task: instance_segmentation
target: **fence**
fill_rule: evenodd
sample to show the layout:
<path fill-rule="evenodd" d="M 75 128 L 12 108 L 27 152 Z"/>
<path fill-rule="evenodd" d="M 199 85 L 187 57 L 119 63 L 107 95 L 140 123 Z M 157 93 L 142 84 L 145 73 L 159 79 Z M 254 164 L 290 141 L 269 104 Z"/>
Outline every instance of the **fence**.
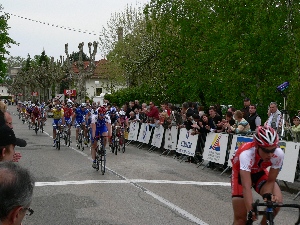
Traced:
<path fill-rule="evenodd" d="M 150 129 L 150 125 L 145 123 L 132 122 L 130 125 L 130 130 L 128 136 L 128 142 L 136 141 L 140 142 L 140 146 L 143 144 L 147 144 L 151 145 L 150 150 L 163 147 L 168 154 L 172 151 L 176 151 L 178 153 L 194 157 L 196 153 L 196 147 L 202 155 L 204 160 L 227 166 L 224 172 L 232 166 L 230 159 L 236 149 L 245 142 L 250 142 L 253 140 L 251 136 L 241 136 L 224 133 L 210 133 L 206 136 L 206 140 L 198 140 L 202 135 L 191 135 L 192 130 L 187 130 L 184 128 L 179 129 L 174 126 L 169 129 L 164 129 L 161 125 Z M 293 183 L 295 179 L 296 169 L 299 162 L 299 155 L 300 143 L 296 143 L 288 141 L 280 141 L 279 144 L 280 148 L 285 152 L 284 162 L 277 179 Z"/>

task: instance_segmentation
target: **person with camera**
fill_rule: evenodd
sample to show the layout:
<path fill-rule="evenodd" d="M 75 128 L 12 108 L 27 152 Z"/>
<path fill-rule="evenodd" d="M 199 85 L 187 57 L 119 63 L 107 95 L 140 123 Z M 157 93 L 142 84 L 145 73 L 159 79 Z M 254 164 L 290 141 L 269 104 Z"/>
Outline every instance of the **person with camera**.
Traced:
<path fill-rule="evenodd" d="M 264 125 L 270 126 L 271 127 L 277 131 L 280 126 L 281 117 L 281 113 L 278 109 L 277 103 L 275 102 L 271 102 L 269 106 L 268 115 L 269 116 L 267 120 Z"/>

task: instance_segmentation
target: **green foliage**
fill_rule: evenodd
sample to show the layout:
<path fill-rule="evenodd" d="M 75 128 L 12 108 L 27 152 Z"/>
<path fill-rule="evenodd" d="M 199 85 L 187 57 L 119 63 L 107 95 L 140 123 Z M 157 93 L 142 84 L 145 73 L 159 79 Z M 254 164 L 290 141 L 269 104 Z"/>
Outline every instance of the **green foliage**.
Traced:
<path fill-rule="evenodd" d="M 72 54 L 70 54 L 70 60 L 74 62 L 78 61 L 79 59 L 79 51 L 77 52 L 72 52 Z M 82 53 L 82 61 L 89 61 L 89 57 L 83 52 Z"/>
<path fill-rule="evenodd" d="M 143 9 L 144 16 L 137 18 L 132 29 L 124 36 L 123 40 L 115 43 L 109 51 L 108 59 L 114 62 L 122 73 L 127 81 L 129 88 L 116 92 L 109 96 L 113 102 L 122 104 L 127 101 L 138 99 L 146 102 L 153 101 L 157 102 L 166 101 L 177 103 L 181 103 L 185 101 L 196 101 L 206 106 L 217 103 L 242 108 L 244 97 L 250 98 L 251 102 L 258 105 L 258 111 L 261 115 L 265 115 L 268 104 L 272 101 L 277 101 L 282 109 L 283 103 L 283 97 L 275 91 L 277 86 L 285 81 L 289 81 L 291 85 L 287 90 L 288 100 L 288 110 L 293 111 L 299 108 L 298 95 L 300 90 L 299 77 L 299 67 L 300 29 L 298 21 L 300 21 L 300 3 L 275 0 L 233 0 L 229 1 L 215 0 L 200 1 L 196 0 L 153 0 Z"/>
<path fill-rule="evenodd" d="M 9 18 L 9 15 L 5 13 L 6 14 L 0 15 L 0 82 L 2 83 L 3 80 L 6 76 L 7 69 L 5 61 L 6 59 L 4 55 L 7 54 L 9 54 L 9 52 L 7 49 L 8 47 L 9 49 L 11 44 L 16 44 L 16 42 L 12 39 L 9 37 L 8 30 L 9 28 L 7 22 Z M 2 7 L 0 4 L 0 9 L 1 11 Z"/>

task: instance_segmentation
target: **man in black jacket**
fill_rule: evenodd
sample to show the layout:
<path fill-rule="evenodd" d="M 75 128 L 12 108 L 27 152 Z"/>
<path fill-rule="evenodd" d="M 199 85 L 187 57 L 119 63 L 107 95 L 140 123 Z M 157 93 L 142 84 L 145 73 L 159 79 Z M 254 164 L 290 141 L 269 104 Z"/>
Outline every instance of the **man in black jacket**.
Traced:
<path fill-rule="evenodd" d="M 256 106 L 253 104 L 252 103 L 249 107 L 249 113 L 250 113 L 247 119 L 246 117 L 246 119 L 248 122 L 250 126 L 251 131 L 255 131 L 257 127 L 261 125 L 261 119 L 257 113 L 256 110 Z"/>

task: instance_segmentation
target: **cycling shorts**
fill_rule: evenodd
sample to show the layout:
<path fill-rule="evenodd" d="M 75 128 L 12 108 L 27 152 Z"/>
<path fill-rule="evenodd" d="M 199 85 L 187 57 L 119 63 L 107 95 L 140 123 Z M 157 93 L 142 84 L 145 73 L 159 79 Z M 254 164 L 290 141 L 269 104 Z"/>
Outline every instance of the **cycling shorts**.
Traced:
<path fill-rule="evenodd" d="M 268 178 L 268 172 L 265 168 L 265 170 L 255 173 L 251 173 L 252 187 L 255 191 L 259 194 L 262 187 L 266 182 Z M 241 183 L 241 179 L 239 171 L 233 170 L 232 171 L 231 181 L 232 197 L 239 197 L 243 198 L 243 188 Z"/>
<path fill-rule="evenodd" d="M 108 130 L 106 126 L 101 126 L 103 127 L 97 127 L 96 130 L 95 134 L 95 138 L 98 142 L 99 138 L 99 134 L 102 135 L 104 134 L 102 133 L 108 132 Z"/>
<path fill-rule="evenodd" d="M 32 116 L 36 118 L 40 118 L 41 117 L 40 114 L 32 113 Z"/>
<path fill-rule="evenodd" d="M 72 119 L 70 118 L 65 117 L 65 122 L 68 126 L 69 125 L 72 123 Z"/>
<path fill-rule="evenodd" d="M 76 128 L 77 127 L 81 126 L 81 124 L 85 122 L 85 119 L 83 118 L 76 118 L 75 123 Z"/>
<path fill-rule="evenodd" d="M 57 129 L 55 128 L 59 125 L 57 124 L 62 124 L 62 119 L 54 119 L 52 125 L 53 125 L 53 129 Z"/>

